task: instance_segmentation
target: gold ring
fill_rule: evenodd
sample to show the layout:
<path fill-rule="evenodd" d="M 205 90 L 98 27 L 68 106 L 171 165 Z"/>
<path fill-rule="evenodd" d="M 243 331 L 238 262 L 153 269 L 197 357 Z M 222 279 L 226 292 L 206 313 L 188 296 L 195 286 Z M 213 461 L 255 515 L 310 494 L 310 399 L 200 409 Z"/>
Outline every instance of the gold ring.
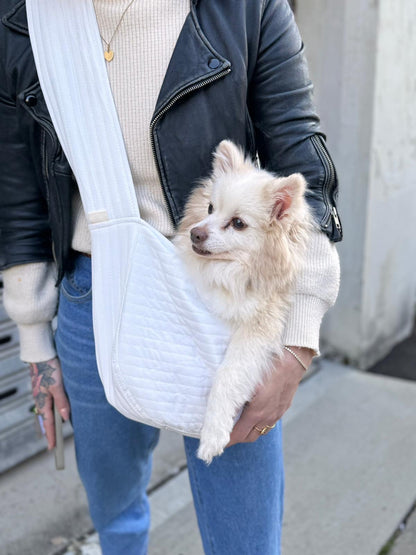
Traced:
<path fill-rule="evenodd" d="M 271 429 L 275 428 L 276 424 L 275 422 L 273 425 L 266 425 L 262 428 L 257 427 L 259 426 L 254 426 L 254 430 L 255 429 L 261 434 L 259 435 L 264 435 L 268 433 Z"/>
<path fill-rule="evenodd" d="M 39 415 L 39 411 L 37 407 L 35 405 L 32 410 L 35 415 Z"/>

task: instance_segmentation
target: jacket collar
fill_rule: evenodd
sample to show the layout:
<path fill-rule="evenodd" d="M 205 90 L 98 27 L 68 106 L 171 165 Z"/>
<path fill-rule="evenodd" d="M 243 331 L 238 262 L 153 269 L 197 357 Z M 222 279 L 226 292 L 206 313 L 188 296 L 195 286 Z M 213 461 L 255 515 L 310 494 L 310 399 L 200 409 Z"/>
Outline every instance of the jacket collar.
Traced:
<path fill-rule="evenodd" d="M 15 31 L 19 32 L 23 34 L 28 35 L 28 28 L 26 12 L 25 5 L 25 0 L 19 0 L 10 11 L 5 14 L 2 19 L 2 23 L 7 27 Z"/>
<path fill-rule="evenodd" d="M 2 21 L 4 25 L 14 30 L 22 33 L 28 36 L 28 28 L 26 12 L 25 5 L 25 0 L 19 0 L 12 9 L 3 16 Z M 191 6 L 193 7 L 198 4 L 199 0 L 191 0 Z"/>
<path fill-rule="evenodd" d="M 154 117 L 164 109 L 174 97 L 178 95 L 184 90 L 205 80 L 214 77 L 230 67 L 230 62 L 215 49 L 204 34 L 199 24 L 196 8 L 199 0 L 190 0 L 191 8 L 179 36 L 157 100 Z M 6 27 L 29 36 L 25 4 L 25 0 L 19 0 L 11 10 L 3 16 L 2 22 Z"/>
<path fill-rule="evenodd" d="M 231 67 L 231 63 L 221 54 L 217 51 L 204 34 L 200 26 L 197 15 L 196 6 L 199 0 L 192 0 L 190 12 L 185 21 L 179 36 L 160 91 L 155 110 L 155 116 L 167 106 L 172 99 L 189 87 L 196 86 L 206 79 L 214 78 L 225 70 Z"/>

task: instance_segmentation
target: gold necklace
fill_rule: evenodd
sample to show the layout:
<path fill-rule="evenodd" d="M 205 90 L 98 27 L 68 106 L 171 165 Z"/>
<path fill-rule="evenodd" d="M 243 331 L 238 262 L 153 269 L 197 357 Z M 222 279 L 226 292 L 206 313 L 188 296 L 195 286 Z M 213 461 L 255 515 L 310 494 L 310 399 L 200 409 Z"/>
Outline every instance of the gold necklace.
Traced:
<path fill-rule="evenodd" d="M 123 11 L 119 21 L 109 41 L 107 41 L 100 33 L 100 36 L 103 41 L 106 45 L 107 48 L 104 52 L 104 57 L 107 62 L 111 62 L 113 60 L 114 56 L 114 52 L 115 51 L 111 50 L 110 45 L 120 26 L 123 20 L 126 13 L 131 6 L 135 1 L 136 0 L 131 0 Z M 95 9 L 95 4 L 94 6 L 94 11 Z"/>

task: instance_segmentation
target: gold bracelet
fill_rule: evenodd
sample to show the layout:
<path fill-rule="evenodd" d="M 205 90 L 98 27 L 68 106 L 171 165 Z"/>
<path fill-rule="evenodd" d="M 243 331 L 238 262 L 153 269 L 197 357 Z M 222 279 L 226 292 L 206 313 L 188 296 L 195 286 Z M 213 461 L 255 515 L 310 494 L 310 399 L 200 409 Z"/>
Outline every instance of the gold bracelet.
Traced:
<path fill-rule="evenodd" d="M 290 348 L 286 346 L 283 347 L 283 348 L 292 354 L 297 360 L 306 372 L 308 369 L 308 368 L 298 355 Z"/>

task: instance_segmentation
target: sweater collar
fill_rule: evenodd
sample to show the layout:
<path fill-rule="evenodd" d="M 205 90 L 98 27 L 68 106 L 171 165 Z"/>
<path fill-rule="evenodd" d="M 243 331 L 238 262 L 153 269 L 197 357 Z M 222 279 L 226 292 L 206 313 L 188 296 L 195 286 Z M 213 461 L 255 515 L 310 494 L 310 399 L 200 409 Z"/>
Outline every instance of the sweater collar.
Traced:
<path fill-rule="evenodd" d="M 23 34 L 28 35 L 28 26 L 25 5 L 25 0 L 19 0 L 13 7 L 13 8 L 2 17 L 2 23 L 7 27 Z M 191 0 L 191 9 L 197 6 L 199 0 Z"/>
<path fill-rule="evenodd" d="M 200 0 L 190 0 L 190 11 L 185 21 L 174 50 L 157 100 L 154 117 L 159 113 L 178 95 L 186 88 L 196 86 L 205 80 L 214 77 L 230 67 L 231 63 L 222 55 L 215 48 L 204 34 L 199 23 L 196 8 Z M 8 13 L 3 16 L 2 23 L 7 27 L 22 34 L 29 35 L 26 11 L 25 0 L 19 0 Z"/>

